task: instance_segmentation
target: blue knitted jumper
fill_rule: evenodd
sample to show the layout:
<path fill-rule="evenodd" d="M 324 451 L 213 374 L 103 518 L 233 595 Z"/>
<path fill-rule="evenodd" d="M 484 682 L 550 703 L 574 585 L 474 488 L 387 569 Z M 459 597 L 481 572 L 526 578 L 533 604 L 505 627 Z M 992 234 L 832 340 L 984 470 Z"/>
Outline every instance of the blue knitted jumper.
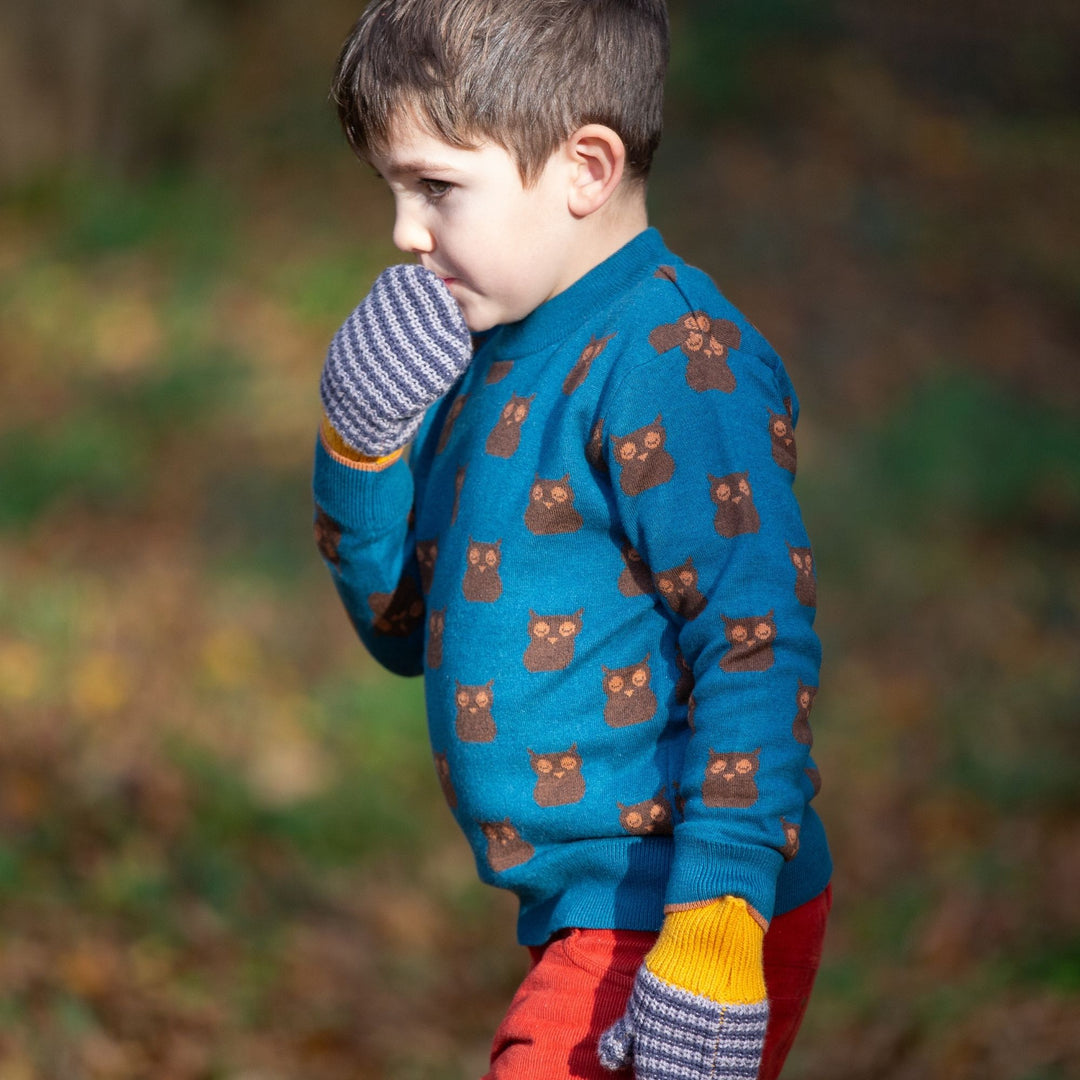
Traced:
<path fill-rule="evenodd" d="M 317 536 L 345 607 L 370 653 L 394 673 L 424 675 L 430 739 L 446 799 L 473 848 L 481 877 L 520 897 L 519 941 L 535 946 L 564 926 L 658 931 L 665 907 L 735 894 L 768 919 L 816 896 L 829 881 L 831 865 L 822 824 L 810 804 L 818 785 L 808 720 L 818 682 L 820 650 L 813 626 L 817 593 L 809 544 L 794 495 L 796 397 L 778 355 L 705 275 L 681 262 L 651 228 L 524 319 L 480 335 L 474 359 L 452 390 L 427 413 L 409 457 L 381 471 L 360 470 L 318 443 L 314 480 Z"/>

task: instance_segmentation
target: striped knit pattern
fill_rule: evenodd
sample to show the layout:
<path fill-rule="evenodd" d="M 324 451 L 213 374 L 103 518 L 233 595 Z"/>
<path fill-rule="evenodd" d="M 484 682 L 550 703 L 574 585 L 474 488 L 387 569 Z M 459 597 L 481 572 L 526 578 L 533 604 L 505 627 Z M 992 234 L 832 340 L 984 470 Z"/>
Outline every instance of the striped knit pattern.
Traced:
<path fill-rule="evenodd" d="M 598 1054 L 604 1067 L 613 1071 L 633 1064 L 635 1080 L 756 1080 L 761 1060 L 768 1017 L 768 1002 L 751 1005 L 724 1005 L 670 985 L 643 968 L 638 972 L 626 1014 L 601 1037 Z"/>
<path fill-rule="evenodd" d="M 417 265 L 399 265 L 388 268 L 377 278 L 370 293 L 347 318 L 331 342 L 323 370 L 320 391 L 325 415 L 346 444 L 369 457 L 389 454 L 411 440 L 420 426 L 426 409 L 452 386 L 472 358 L 471 337 L 458 305 L 437 275 Z"/>

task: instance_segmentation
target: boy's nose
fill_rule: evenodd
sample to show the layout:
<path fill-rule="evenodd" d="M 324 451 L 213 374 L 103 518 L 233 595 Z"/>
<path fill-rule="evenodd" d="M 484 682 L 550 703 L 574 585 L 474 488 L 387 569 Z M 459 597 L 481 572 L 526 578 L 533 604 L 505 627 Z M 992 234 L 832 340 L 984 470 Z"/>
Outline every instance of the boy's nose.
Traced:
<path fill-rule="evenodd" d="M 392 237 L 394 245 L 403 252 L 413 254 L 428 253 L 433 250 L 433 238 L 431 233 L 417 217 L 406 210 L 397 210 Z"/>

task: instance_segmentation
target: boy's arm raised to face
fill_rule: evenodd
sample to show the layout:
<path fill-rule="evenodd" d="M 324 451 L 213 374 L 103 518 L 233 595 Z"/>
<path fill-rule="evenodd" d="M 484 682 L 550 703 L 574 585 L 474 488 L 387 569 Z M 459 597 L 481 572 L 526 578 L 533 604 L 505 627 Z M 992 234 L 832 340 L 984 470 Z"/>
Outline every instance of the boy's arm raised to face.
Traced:
<path fill-rule="evenodd" d="M 415 675 L 423 672 L 422 648 L 425 611 L 411 522 L 414 481 L 401 452 L 421 426 L 426 410 L 451 387 L 472 358 L 471 337 L 455 301 L 436 276 L 418 266 L 402 265 L 383 271 L 370 292 L 337 332 L 328 351 L 320 385 L 324 412 L 316 453 L 314 481 L 316 541 L 353 625 L 370 652 L 379 662 L 398 674 Z"/>

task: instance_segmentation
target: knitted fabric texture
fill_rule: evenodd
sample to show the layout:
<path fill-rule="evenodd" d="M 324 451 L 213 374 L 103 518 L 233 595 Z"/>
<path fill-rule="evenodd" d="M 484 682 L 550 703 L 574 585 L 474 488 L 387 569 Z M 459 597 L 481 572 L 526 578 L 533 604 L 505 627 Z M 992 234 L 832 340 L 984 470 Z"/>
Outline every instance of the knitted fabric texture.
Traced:
<path fill-rule="evenodd" d="M 636 1080 L 757 1080 L 768 1019 L 768 1002 L 751 1005 L 724 1005 L 669 985 L 642 967 L 636 978 L 626 1014 L 601 1037 L 598 1054 L 604 1067 L 613 1071 L 633 1065 Z"/>
<path fill-rule="evenodd" d="M 668 251 L 658 233 L 650 229 L 522 320 L 478 335 L 475 357 L 451 391 L 429 410 L 406 459 L 371 472 L 345 462 L 319 439 L 314 484 L 320 549 L 355 629 L 374 658 L 398 674 L 423 674 L 431 752 L 448 805 L 472 846 L 480 876 L 520 897 L 519 940 L 537 946 L 565 927 L 660 931 L 666 912 L 736 895 L 767 920 L 820 894 L 831 871 L 824 829 L 811 804 L 817 785 L 808 718 L 820 671 L 812 599 L 793 559 L 810 547 L 794 493 L 793 428 L 799 408 L 781 359 L 709 279 Z M 699 993 L 707 990 L 664 969 L 667 981 Z M 750 1003 L 725 987 L 719 1001 Z"/>
<path fill-rule="evenodd" d="M 368 456 L 386 455 L 410 442 L 420 426 L 426 409 L 452 386 L 472 358 L 471 336 L 456 302 L 437 275 L 417 265 L 396 265 L 385 270 L 375 282 L 368 296 L 350 314 L 331 341 L 322 375 L 320 391 L 325 414 L 345 443 Z"/>

